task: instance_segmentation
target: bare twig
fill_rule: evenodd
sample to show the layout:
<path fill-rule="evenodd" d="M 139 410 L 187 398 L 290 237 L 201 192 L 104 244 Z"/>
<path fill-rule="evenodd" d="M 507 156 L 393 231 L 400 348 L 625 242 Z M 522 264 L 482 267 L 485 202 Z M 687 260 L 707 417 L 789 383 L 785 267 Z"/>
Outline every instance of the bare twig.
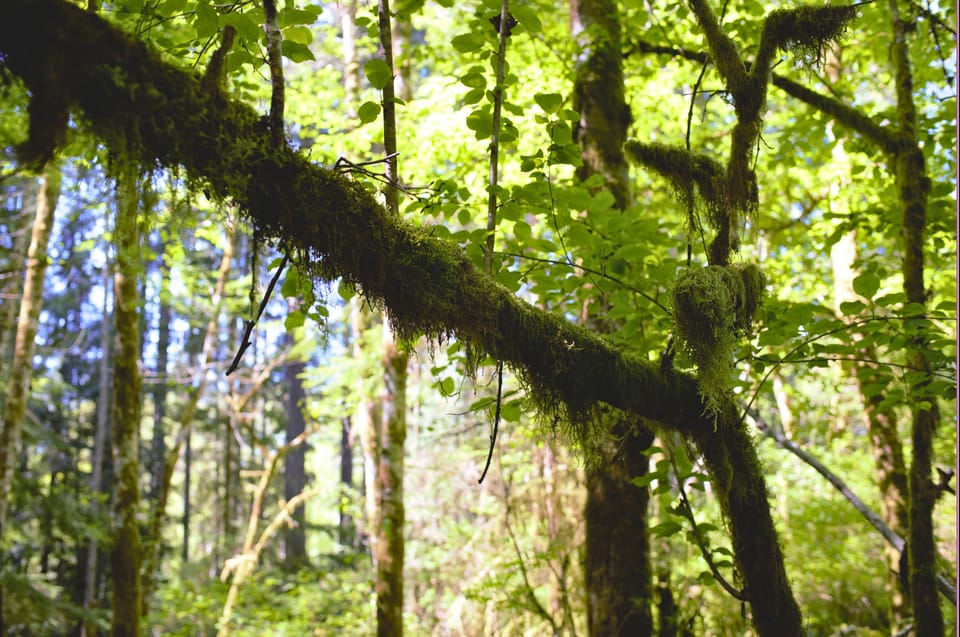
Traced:
<path fill-rule="evenodd" d="M 246 320 L 241 344 L 234 358 L 225 374 L 228 376 L 236 370 L 243 355 L 252 343 L 250 337 L 253 329 L 256 325 L 263 313 L 275 286 L 281 274 L 285 268 L 289 260 L 288 255 L 284 254 L 283 258 L 262 299 L 256 317 L 252 320 Z M 253 272 L 253 277 L 257 274 Z"/>

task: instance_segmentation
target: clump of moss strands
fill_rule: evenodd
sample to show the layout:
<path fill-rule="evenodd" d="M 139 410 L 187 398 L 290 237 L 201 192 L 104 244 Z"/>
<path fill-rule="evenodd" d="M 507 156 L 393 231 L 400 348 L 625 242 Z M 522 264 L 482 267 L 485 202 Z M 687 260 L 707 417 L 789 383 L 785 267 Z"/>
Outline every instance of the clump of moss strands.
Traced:
<path fill-rule="evenodd" d="M 727 266 L 711 266 L 687 272 L 678 277 L 673 289 L 673 312 L 679 340 L 697 366 L 700 389 L 709 413 L 719 414 L 722 397 L 730 391 L 734 368 L 733 352 L 741 335 L 749 331 L 762 301 L 765 279 L 759 268 L 752 264 L 736 264 Z"/>

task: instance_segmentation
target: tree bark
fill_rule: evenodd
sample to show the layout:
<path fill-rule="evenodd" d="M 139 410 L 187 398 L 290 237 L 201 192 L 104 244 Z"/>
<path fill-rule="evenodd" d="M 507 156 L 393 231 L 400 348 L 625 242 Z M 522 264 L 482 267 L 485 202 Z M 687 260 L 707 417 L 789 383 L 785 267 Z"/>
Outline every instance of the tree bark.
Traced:
<path fill-rule="evenodd" d="M 597 636 L 647 637 L 653 633 L 651 606 L 651 571 L 647 525 L 647 510 L 650 489 L 634 486 L 630 480 L 647 474 L 648 460 L 644 452 L 652 443 L 654 435 L 638 423 L 636 430 L 623 429 L 618 440 L 608 440 L 601 443 L 599 465 L 587 470 L 585 571 L 589 634 Z M 621 417 L 617 425 L 625 424 Z"/>
<path fill-rule="evenodd" d="M 10 365 L 0 432 L 0 540 L 8 540 L 7 511 L 13 480 L 13 474 L 21 438 L 23 422 L 25 417 L 33 369 L 32 364 L 34 345 L 42 303 L 43 284 L 48 263 L 47 247 L 52 229 L 55 210 L 60 191 L 61 173 L 57 165 L 49 164 L 44 171 L 35 204 L 36 215 L 33 223 L 30 242 L 25 263 L 24 278 L 14 346 L 13 358 Z M 0 634 L 5 634 L 5 624 L 3 616 L 3 589 L 0 585 Z M 6 565 L 6 548 L 0 555 L 0 572 Z"/>
<path fill-rule="evenodd" d="M 302 410 L 305 397 L 302 378 L 306 365 L 302 360 L 289 361 L 284 367 L 284 379 L 287 390 L 285 404 L 285 423 L 286 443 L 289 444 L 305 431 L 305 422 Z M 292 516 L 295 525 L 284 532 L 284 563 L 289 570 L 297 570 L 306 565 L 307 561 L 304 506 L 296 508 Z M 306 488 L 305 460 L 305 445 L 298 445 L 284 456 L 284 498 L 289 502 Z M 288 310 L 295 311 L 298 303 L 293 299 L 288 299 Z M 286 338 L 288 346 L 293 346 L 294 338 L 288 333 Z"/>
<path fill-rule="evenodd" d="M 338 510 L 338 540 L 343 547 L 356 548 L 356 530 L 353 518 L 349 511 L 349 501 L 353 488 L 353 460 L 352 421 L 350 416 L 343 416 L 341 420 L 339 497 Z"/>
<path fill-rule="evenodd" d="M 908 389 L 911 400 L 912 426 L 912 453 L 908 481 L 910 499 L 908 553 L 909 585 L 917 637 L 942 637 L 945 628 L 937 590 L 936 549 L 932 517 L 938 491 L 931 477 L 933 469 L 933 440 L 940 417 L 937 398 L 924 390 L 932 378 L 931 367 L 926 354 L 928 330 L 923 317 L 906 320 L 905 329 L 911 336 L 908 356 L 912 368 L 920 371 L 920 377 L 912 381 Z M 919 308 L 918 315 L 922 315 L 926 306 L 926 294 L 924 282 L 924 241 L 930 180 L 926 173 L 924 156 L 917 135 L 917 115 L 913 97 L 913 82 L 907 38 L 909 25 L 900 15 L 897 0 L 890 0 L 893 37 L 891 52 L 896 88 L 899 149 L 891 160 L 903 216 L 902 230 L 903 246 L 903 286 L 908 302 Z"/>
<path fill-rule="evenodd" d="M 159 495 L 163 478 L 166 447 L 164 438 L 165 434 L 166 400 L 169 385 L 167 376 L 168 352 L 170 341 L 170 325 L 172 318 L 172 309 L 169 296 L 169 266 L 166 260 L 164 242 L 162 238 L 157 246 L 159 281 L 159 307 L 157 317 L 157 354 L 155 370 L 156 379 L 151 392 L 153 404 L 153 427 L 151 444 L 150 463 L 151 482 L 150 497 L 155 502 Z"/>
<path fill-rule="evenodd" d="M 124 157 L 118 161 L 116 219 L 114 233 L 116 264 L 114 279 L 115 351 L 114 357 L 113 456 L 116 481 L 111 559 L 113 591 L 111 637 L 139 637 L 141 602 L 141 540 L 137 516 L 139 505 L 139 451 L 138 438 L 141 409 L 139 357 L 139 301 L 137 281 L 141 271 L 137 214 L 139 203 L 137 167 L 131 159 Z"/>
<path fill-rule="evenodd" d="M 640 420 L 622 413 L 607 413 L 615 437 L 598 443 L 599 458 L 587 467 L 585 573 L 589 634 L 595 636 L 626 635 L 644 637 L 652 634 L 651 598 L 652 594 L 647 515 L 650 489 L 633 485 L 629 480 L 647 474 L 648 458 L 644 453 L 652 443 L 653 437 Z M 580 114 L 577 136 L 583 162 L 577 173 L 580 180 L 599 174 L 621 212 L 633 204 L 633 196 L 628 164 L 622 150 L 631 118 L 630 109 L 625 100 L 622 64 L 620 19 L 616 2 L 609 0 L 571 0 L 571 30 L 578 46 L 573 104 Z M 614 327 L 598 325 L 585 308 L 588 323 L 600 330 Z"/>

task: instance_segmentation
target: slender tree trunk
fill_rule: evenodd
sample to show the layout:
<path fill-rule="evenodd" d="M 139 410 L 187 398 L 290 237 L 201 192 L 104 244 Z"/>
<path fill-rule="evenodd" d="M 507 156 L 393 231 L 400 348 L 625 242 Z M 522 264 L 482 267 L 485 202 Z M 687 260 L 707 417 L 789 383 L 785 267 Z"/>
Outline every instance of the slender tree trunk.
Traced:
<path fill-rule="evenodd" d="M 352 422 L 350 416 L 344 416 L 341 420 L 340 461 L 340 489 L 338 509 L 338 536 L 339 542 L 343 547 L 355 548 L 356 542 L 356 532 L 354 520 L 349 511 L 349 502 L 353 489 L 353 465 Z"/>
<path fill-rule="evenodd" d="M 184 463 L 184 480 L 182 524 L 182 539 L 181 556 L 182 560 L 185 564 L 189 562 L 191 511 L 192 446 L 192 428 L 186 430 L 184 437 L 183 453 Z"/>
<path fill-rule="evenodd" d="M 600 458 L 587 469 L 585 577 L 589 634 L 595 636 L 627 635 L 640 637 L 652 635 L 651 596 L 651 572 L 647 523 L 648 488 L 634 486 L 629 480 L 647 473 L 648 460 L 644 452 L 652 444 L 653 436 L 637 419 L 613 412 L 607 415 L 612 424 L 611 431 L 623 440 L 606 439 L 598 447 Z M 577 136 L 583 162 L 577 176 L 582 180 L 599 173 L 621 211 L 631 206 L 633 199 L 628 166 L 622 150 L 630 120 L 630 110 L 625 101 L 618 7 L 612 0 L 571 0 L 571 30 L 578 46 L 574 103 L 580 114 Z M 596 323 L 585 310 L 587 321 Z"/>
<path fill-rule="evenodd" d="M 35 178 L 24 178 L 20 198 L 20 210 L 11 224 L 11 241 L 10 249 L 5 256 L 4 269 L 11 274 L 8 278 L 0 279 L 0 346 L 0 378 L 8 378 L 8 367 L 12 359 L 17 329 L 16 319 L 18 314 L 19 302 L 22 295 L 24 278 L 22 274 L 31 236 L 31 226 L 36 218 L 36 209 L 41 181 Z M 0 389 L 0 400 L 4 400 L 7 388 L 4 384 Z"/>
<path fill-rule="evenodd" d="M 167 377 L 168 353 L 171 338 L 170 325 L 172 318 L 172 308 L 169 296 L 169 266 L 166 261 L 164 243 L 162 239 L 157 247 L 159 263 L 159 304 L 157 334 L 157 354 L 155 370 L 156 380 L 152 388 L 153 412 L 153 426 L 150 459 L 151 485 L 150 496 L 155 502 L 159 495 L 163 478 L 166 447 L 164 438 L 165 434 L 166 400 L 169 386 Z"/>
<path fill-rule="evenodd" d="M 43 283 L 48 262 L 47 247 L 52 229 L 55 210 L 60 191 L 61 175 L 59 168 L 51 164 L 45 169 L 36 200 L 36 213 L 25 265 L 24 279 L 14 347 L 14 354 L 11 362 L 0 431 L 0 542 L 4 542 L 4 549 L 0 556 L 0 573 L 6 567 L 6 542 L 8 540 L 7 513 L 15 466 L 30 389 L 34 344 L 42 302 Z M 0 634 L 5 634 L 5 624 L 3 614 L 3 589 L 0 585 Z"/>
<path fill-rule="evenodd" d="M 139 201 L 137 169 L 132 162 L 122 160 L 118 180 L 117 212 L 115 230 L 116 268 L 114 280 L 115 351 L 114 368 L 113 448 L 116 483 L 111 561 L 113 586 L 113 614 L 111 628 L 111 637 L 139 637 L 141 602 L 141 542 L 137 514 L 139 506 L 139 488 L 138 437 L 141 408 L 139 358 L 139 327 L 137 282 L 141 269 L 137 214 Z"/>
<path fill-rule="evenodd" d="M 369 419 L 368 448 L 373 452 L 369 464 L 374 471 L 367 475 L 373 498 L 371 545 L 375 571 L 375 589 L 377 600 L 377 637 L 401 637 L 403 633 L 403 589 L 405 508 L 403 500 L 404 450 L 406 431 L 406 384 L 408 355 L 399 346 L 385 314 L 382 318 L 381 370 L 383 382 L 382 393 L 378 401 L 378 417 Z M 397 160 L 397 139 L 394 84 L 388 83 L 382 90 L 383 135 L 386 160 L 385 176 L 391 184 L 398 183 Z M 388 0 L 378 0 L 380 47 L 379 52 L 390 69 L 394 69 L 391 16 Z M 385 189 L 386 207 L 390 214 L 399 215 L 399 189 L 392 185 Z"/>
<path fill-rule="evenodd" d="M 285 422 L 286 444 L 290 443 L 305 431 L 305 421 L 302 410 L 305 397 L 302 378 L 306 365 L 302 360 L 288 362 L 284 369 L 286 391 L 285 412 Z M 299 506 L 293 513 L 294 526 L 284 532 L 284 565 L 291 570 L 297 570 L 306 565 L 307 561 L 304 506 Z M 284 497 L 288 502 L 304 491 L 306 485 L 305 462 L 305 445 L 299 445 L 284 455 Z M 288 308 L 290 312 L 297 309 L 298 304 L 295 299 L 288 299 Z M 293 346 L 294 338 L 288 333 L 286 338 L 288 346 Z"/>
<path fill-rule="evenodd" d="M 383 356 L 384 388 L 380 408 L 380 437 L 377 479 L 380 517 L 376 522 L 378 540 L 374 545 L 374 557 L 377 573 L 376 578 L 378 637 L 399 637 L 403 635 L 403 575 L 405 551 L 404 540 L 405 511 L 403 497 L 404 463 L 404 447 L 406 431 L 406 382 L 407 354 L 399 350 L 396 339 L 388 324 L 384 322 L 384 352 Z"/>
<path fill-rule="evenodd" d="M 110 268 L 104 265 L 102 285 L 104 290 L 103 316 L 101 322 L 101 355 L 99 363 L 98 395 L 94 441 L 92 453 L 90 489 L 93 499 L 91 509 L 94 513 L 100 508 L 98 499 L 102 492 L 102 477 L 110 415 L 112 376 L 112 350 L 111 343 L 113 338 L 112 313 L 108 305 L 111 286 Z M 96 604 L 96 588 L 98 565 L 98 544 L 96 539 L 91 537 L 88 542 L 84 583 L 83 608 L 90 611 Z M 96 625 L 91 621 L 85 621 L 81 626 L 81 637 L 89 637 L 97 634 Z"/>
<path fill-rule="evenodd" d="M 944 635 L 944 623 L 937 590 L 936 549 L 932 516 L 938 490 L 931 477 L 933 466 L 933 440 L 940 417 L 937 399 L 924 389 L 931 379 L 931 367 L 926 354 L 928 327 L 924 318 L 907 319 L 905 329 L 911 338 L 908 354 L 911 367 L 920 372 L 920 378 L 910 383 L 912 420 L 912 455 L 908 483 L 910 497 L 908 555 L 910 593 L 917 637 L 939 637 Z M 927 305 L 924 281 L 924 241 L 930 180 L 926 173 L 924 156 L 917 135 L 917 115 L 913 97 L 913 82 L 907 38 L 909 24 L 900 14 L 897 0 L 890 0 L 894 41 L 890 50 L 896 83 L 897 113 L 900 143 L 892 165 L 903 215 L 903 288 L 908 301 L 922 309 Z"/>
<path fill-rule="evenodd" d="M 889 382 L 877 373 L 876 366 L 868 362 L 878 360 L 877 348 L 865 344 L 855 356 L 860 360 L 852 370 L 863 404 L 874 461 L 874 474 L 880 493 L 881 517 L 886 524 L 901 537 L 908 538 L 908 483 L 902 446 L 897 430 L 896 414 L 891 410 L 882 407 L 882 392 L 868 391 L 871 386 Z M 853 268 L 857 255 L 856 230 L 844 235 L 831 249 L 836 308 L 839 314 L 840 303 L 859 300 L 851 284 L 857 273 Z M 900 552 L 887 543 L 884 550 L 888 573 L 887 586 L 891 601 L 891 625 L 896 628 L 908 613 L 901 589 L 899 573 Z"/>

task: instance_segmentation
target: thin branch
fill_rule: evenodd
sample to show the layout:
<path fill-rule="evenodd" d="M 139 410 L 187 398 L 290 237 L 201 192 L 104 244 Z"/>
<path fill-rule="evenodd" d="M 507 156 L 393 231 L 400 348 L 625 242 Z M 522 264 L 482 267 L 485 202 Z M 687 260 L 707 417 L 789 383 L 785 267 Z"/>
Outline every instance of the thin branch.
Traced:
<path fill-rule="evenodd" d="M 902 552 L 905 546 L 905 540 L 894 531 L 871 509 L 857 496 L 843 480 L 811 454 L 790 439 L 778 428 L 766 422 L 756 410 L 748 407 L 746 411 L 758 430 L 771 439 L 779 446 L 788 451 L 815 470 L 840 492 L 844 497 L 883 537 L 896 550 Z M 943 576 L 937 573 L 937 587 L 942 596 L 956 606 L 956 588 Z"/>
<path fill-rule="evenodd" d="M 256 316 L 253 320 L 246 320 L 241 344 L 233 360 L 225 373 L 228 376 L 236 370 L 242 357 L 245 352 L 252 344 L 250 337 L 253 329 L 261 317 L 278 280 L 289 260 L 288 254 L 284 254 L 281 262 L 265 293 Z"/>
<path fill-rule="evenodd" d="M 484 468 L 477 484 L 482 484 L 485 478 L 493 457 L 501 414 L 503 374 L 503 363 L 498 361 L 497 370 L 497 375 L 498 381 L 495 408 L 495 414 L 492 432 L 490 436 L 490 443 L 489 450 Z"/>
<path fill-rule="evenodd" d="M 276 0 L 264 0 L 264 27 L 267 43 L 267 54 L 272 88 L 270 112 L 269 116 L 271 135 L 274 147 L 279 148 L 285 144 L 284 127 L 284 107 L 285 85 L 282 62 L 281 47 L 282 36 L 278 23 Z"/>
<path fill-rule="evenodd" d="M 706 546 L 705 538 L 697 522 L 691 505 L 687 497 L 683 478 L 680 474 L 672 449 L 669 455 L 669 461 L 677 479 L 684 515 L 691 524 L 696 544 L 713 577 L 729 595 L 740 601 L 745 602 L 749 601 L 749 596 L 745 591 L 741 591 L 732 586 L 721 574 Z"/>

